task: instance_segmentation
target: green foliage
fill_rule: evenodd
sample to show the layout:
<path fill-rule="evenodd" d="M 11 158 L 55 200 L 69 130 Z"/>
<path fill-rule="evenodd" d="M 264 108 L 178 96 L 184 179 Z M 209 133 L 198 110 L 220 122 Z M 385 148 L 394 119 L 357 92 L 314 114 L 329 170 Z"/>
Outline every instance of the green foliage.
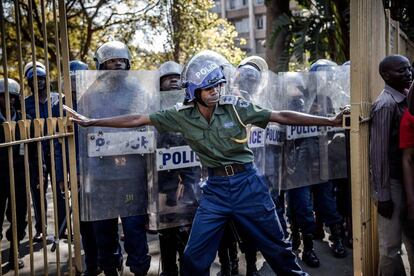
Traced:
<path fill-rule="evenodd" d="M 276 19 L 270 39 L 270 45 L 271 47 L 282 30 L 288 30 L 288 34 L 285 41 L 285 50 L 283 54 L 279 59 L 279 64 L 286 64 L 287 61 L 296 61 L 300 63 L 306 63 L 306 58 L 311 62 L 321 58 L 328 58 L 340 63 L 349 60 L 349 1 L 317 0 L 300 0 L 298 3 L 298 9 L 293 11 L 292 14 L 283 14 Z"/>
<path fill-rule="evenodd" d="M 195 53 L 203 49 L 210 49 L 218 51 L 228 58 L 233 63 L 237 63 L 242 59 L 244 54 L 234 43 L 237 34 L 234 27 L 224 19 L 219 18 L 209 10 L 213 7 L 213 0 L 196 0 L 192 1 L 178 0 L 65 0 L 70 50 L 70 59 L 78 59 L 84 61 L 94 68 L 93 55 L 96 49 L 105 42 L 111 40 L 119 40 L 127 44 L 131 51 L 133 58 L 132 69 L 153 69 L 167 60 L 175 60 L 182 63 Z M 48 42 L 47 50 L 52 77 L 57 78 L 55 34 L 55 23 L 53 19 L 53 0 L 45 0 L 46 34 L 42 31 L 41 0 L 30 0 L 33 6 L 33 26 L 35 35 L 36 55 L 37 60 L 45 61 L 44 41 L 46 37 Z M 7 49 L 9 69 L 11 76 L 16 77 L 18 73 L 17 63 L 18 57 L 17 51 L 16 20 L 14 0 L 2 0 L 5 15 L 6 25 Z M 27 0 L 20 2 L 23 57 L 23 63 L 29 62 L 32 58 L 30 25 L 28 19 L 29 9 Z M 148 45 L 162 43 L 165 51 L 159 52 L 149 49 Z"/>
<path fill-rule="evenodd" d="M 383 0 L 384 7 L 390 9 L 391 15 L 392 18 L 400 22 L 400 26 L 401 28 L 411 41 L 414 41 L 414 1 L 410 0 L 398 0 L 400 1 Z"/>
<path fill-rule="evenodd" d="M 168 60 L 173 60 L 182 64 L 186 62 L 190 57 L 201 50 L 208 49 L 216 51 L 224 55 L 231 63 L 236 64 L 244 57 L 243 51 L 234 44 L 237 37 L 237 33 L 234 26 L 229 23 L 226 19 L 218 18 L 216 13 L 211 12 L 214 2 L 210 0 L 196 0 L 192 1 L 180 0 L 163 0 L 159 6 L 159 21 L 158 32 L 165 37 L 166 42 L 164 45 L 164 52 L 159 53 L 152 51 L 146 51 L 142 52 L 143 67 L 147 67 L 155 64 L 159 64 Z"/>

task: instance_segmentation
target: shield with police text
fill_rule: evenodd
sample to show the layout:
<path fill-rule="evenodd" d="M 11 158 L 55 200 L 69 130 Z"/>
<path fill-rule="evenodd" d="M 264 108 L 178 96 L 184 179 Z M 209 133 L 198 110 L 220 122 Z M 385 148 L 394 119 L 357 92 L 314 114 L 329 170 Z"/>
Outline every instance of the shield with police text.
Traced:
<path fill-rule="evenodd" d="M 181 134 L 168 132 L 169 133 L 156 133 L 156 152 L 154 158 L 154 178 L 149 187 L 149 228 L 152 230 L 157 230 L 192 224 L 191 223 L 198 205 L 196 195 L 195 195 L 201 180 L 201 164 L 195 152 L 189 147 Z M 159 91 L 161 106 L 161 110 L 172 108 L 178 103 L 182 103 L 184 98 L 185 93 L 182 89 L 178 91 Z"/>
<path fill-rule="evenodd" d="M 339 128 L 320 126 L 303 126 L 295 125 L 293 126 L 286 126 L 286 140 L 283 152 L 283 172 L 282 189 L 290 189 L 310 185 L 324 183 L 334 179 L 347 177 L 347 164 L 345 138 L 343 129 Z M 307 72 L 302 73 L 290 72 L 284 73 L 280 75 L 280 79 L 282 90 L 286 91 L 286 97 L 285 104 L 287 109 L 325 117 L 333 116 L 340 111 L 340 107 L 349 104 L 349 91 L 346 91 L 347 75 L 342 73 L 343 67 L 336 67 L 329 71 Z"/>
<path fill-rule="evenodd" d="M 280 192 L 282 184 L 282 176 L 283 152 L 286 136 L 285 126 L 274 123 L 269 123 L 265 130 L 265 150 L 266 154 L 265 163 L 265 171 L 264 175 L 267 180 L 272 195 Z M 262 97 L 261 105 L 272 110 L 280 110 L 284 109 L 285 92 L 281 88 L 279 76 L 269 70 L 267 85 Z"/>
<path fill-rule="evenodd" d="M 155 133 L 152 127 L 145 127 L 127 129 L 98 127 L 79 128 L 79 170 L 81 189 L 81 219 L 85 221 L 91 221 L 145 214 L 147 213 L 148 201 L 147 195 L 148 182 L 153 180 L 147 176 L 152 174 L 151 158 L 155 153 L 156 146 Z M 91 118 L 100 118 L 131 114 L 146 114 L 159 110 L 159 95 L 157 90 L 158 76 L 157 71 L 119 71 L 80 71 L 77 77 L 77 106 L 80 113 Z"/>
<path fill-rule="evenodd" d="M 235 69 L 227 85 L 229 87 L 226 91 L 235 96 L 240 97 L 247 101 L 262 107 L 269 107 L 269 97 L 268 93 L 269 77 L 269 71 L 262 72 L 258 67 L 249 64 L 245 64 Z M 266 130 L 252 125 L 247 125 L 248 141 L 248 146 L 253 151 L 255 163 L 259 173 L 263 175 L 265 174 L 266 155 L 265 145 L 266 139 Z"/>

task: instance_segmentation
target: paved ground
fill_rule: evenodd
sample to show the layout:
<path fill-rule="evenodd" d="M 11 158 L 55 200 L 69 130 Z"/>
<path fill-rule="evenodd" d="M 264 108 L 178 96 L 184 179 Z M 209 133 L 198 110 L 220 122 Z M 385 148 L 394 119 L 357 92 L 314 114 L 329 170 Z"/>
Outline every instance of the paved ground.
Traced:
<path fill-rule="evenodd" d="M 324 276 L 344 276 L 353 275 L 352 270 L 352 251 L 348 249 L 349 255 L 343 259 L 336 259 L 331 255 L 327 238 L 327 234 L 324 241 L 316 241 L 315 246 L 317 254 L 321 262 L 320 268 L 309 268 L 301 262 L 301 266 L 311 275 Z M 156 235 L 148 235 L 150 255 L 152 256 L 151 267 L 148 275 L 159 275 L 160 271 L 160 257 L 158 239 Z M 34 261 L 35 275 L 44 275 L 44 252 L 41 244 L 35 244 L 34 249 Z M 57 275 L 56 253 L 51 252 L 53 236 L 50 234 L 47 249 L 48 265 L 49 275 Z M 2 269 L 3 275 L 13 275 L 14 271 L 9 269 L 7 262 L 9 249 L 8 251 L 9 244 L 4 238 L 1 243 L 2 259 Z M 21 243 L 21 250 L 24 256 L 25 267 L 20 271 L 20 275 L 29 275 L 30 268 L 29 247 L 29 243 L 26 235 L 26 239 Z M 60 246 L 60 255 L 62 276 L 68 273 L 68 246 L 65 241 L 61 241 Z M 257 266 L 260 270 L 260 275 L 265 276 L 275 275 L 259 253 L 258 258 Z M 220 266 L 217 257 L 211 267 L 211 275 L 216 276 L 220 269 Z M 245 263 L 244 256 L 240 253 L 239 260 L 240 275 L 245 275 Z M 48 222 L 48 231 L 52 234 L 53 225 L 52 219 L 49 215 Z M 132 275 L 126 267 L 122 275 Z M 52 214 L 52 204 L 48 205 L 48 214 Z M 4 231 L 7 229 L 8 225 L 3 226 Z M 404 257 L 405 263 L 407 263 L 406 257 Z"/>
<path fill-rule="evenodd" d="M 315 246 L 321 261 L 321 267 L 316 269 L 308 268 L 304 264 L 300 263 L 304 269 L 312 275 L 325 276 L 330 276 L 334 275 L 339 276 L 345 276 L 352 275 L 352 257 L 351 253 L 344 259 L 335 259 L 330 253 L 327 241 L 322 242 L 315 242 Z M 158 240 L 155 235 L 148 235 L 150 255 L 152 256 L 151 267 L 148 275 L 159 275 L 160 271 L 160 258 Z M 34 263 L 36 275 L 44 275 L 43 267 L 44 267 L 43 251 L 39 243 L 35 245 Z M 66 243 L 61 243 L 60 251 L 61 261 L 61 271 L 66 275 L 67 267 L 68 248 Z M 56 275 L 56 254 L 50 252 L 51 244 L 49 242 L 47 255 L 48 259 L 49 275 Z M 257 266 L 260 270 L 260 275 L 265 276 L 275 275 L 259 253 L 258 258 Z M 3 275 L 13 275 L 14 270 L 9 271 L 7 263 L 5 265 L 8 255 L 8 249 L 4 249 L 4 246 L 8 245 L 4 240 L 2 244 L 3 254 Z M 28 254 L 24 258 L 26 266 L 20 271 L 20 275 L 29 275 L 30 260 Z M 245 260 L 243 254 L 239 254 L 239 261 L 240 275 L 245 275 Z M 212 265 L 210 275 L 217 275 L 220 269 L 218 258 L 215 261 Z M 28 242 L 24 242 L 21 247 L 28 251 Z M 123 275 L 134 275 L 130 273 L 128 268 L 125 268 Z"/>

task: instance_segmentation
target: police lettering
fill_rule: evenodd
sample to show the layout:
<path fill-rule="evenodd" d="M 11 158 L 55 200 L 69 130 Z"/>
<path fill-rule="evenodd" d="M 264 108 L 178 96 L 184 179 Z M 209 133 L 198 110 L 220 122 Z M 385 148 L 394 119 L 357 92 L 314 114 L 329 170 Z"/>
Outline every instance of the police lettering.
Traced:
<path fill-rule="evenodd" d="M 142 137 L 137 137 L 136 141 L 132 141 L 131 146 L 128 141 L 126 144 L 126 147 L 130 146 L 131 148 L 135 150 L 141 148 L 147 148 L 148 141 L 146 137 L 144 136 L 140 136 Z"/>
<path fill-rule="evenodd" d="M 284 133 L 275 128 L 267 128 L 266 131 L 266 137 L 267 141 L 274 142 L 279 142 L 279 143 L 283 142 L 283 135 Z"/>
<path fill-rule="evenodd" d="M 290 130 L 290 134 L 291 136 L 295 134 L 298 135 L 302 134 L 319 133 L 322 131 L 322 127 L 320 126 L 291 126 Z"/>
<path fill-rule="evenodd" d="M 263 132 L 259 130 L 254 130 L 256 131 L 252 131 L 250 137 L 250 143 L 253 144 L 261 144 L 262 142 L 262 134 Z"/>
<path fill-rule="evenodd" d="M 211 64 L 207 66 L 202 68 L 197 72 L 196 73 L 196 77 L 199 78 L 202 76 L 203 76 L 211 72 L 215 69 L 218 68 L 218 65 L 213 63 L 214 64 Z"/>
<path fill-rule="evenodd" d="M 192 163 L 196 161 L 198 162 L 199 161 L 198 157 L 193 150 L 189 152 L 184 150 L 182 151 L 177 151 L 172 153 L 166 152 L 168 153 L 163 153 L 162 160 L 162 166 L 166 166 L 168 162 L 172 162 L 175 165 Z"/>

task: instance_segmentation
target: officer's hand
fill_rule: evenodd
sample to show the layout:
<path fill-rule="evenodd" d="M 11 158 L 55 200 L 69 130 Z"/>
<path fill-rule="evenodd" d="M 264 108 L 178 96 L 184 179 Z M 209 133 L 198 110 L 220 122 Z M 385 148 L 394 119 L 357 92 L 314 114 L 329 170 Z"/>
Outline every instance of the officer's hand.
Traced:
<path fill-rule="evenodd" d="M 393 204 L 392 200 L 387 200 L 389 201 L 378 201 L 378 213 L 382 216 L 386 218 L 391 219 L 393 212 Z"/>
<path fill-rule="evenodd" d="M 332 118 L 333 123 L 335 127 L 342 127 L 343 123 L 343 116 L 345 115 L 349 115 L 350 113 L 350 106 L 340 107 L 341 112 L 336 115 L 336 116 Z"/>
<path fill-rule="evenodd" d="M 87 127 L 92 125 L 94 120 L 92 119 L 90 119 L 80 114 L 74 110 L 69 107 L 65 105 L 63 105 L 64 110 L 69 113 L 70 117 L 70 120 L 82 126 Z"/>

